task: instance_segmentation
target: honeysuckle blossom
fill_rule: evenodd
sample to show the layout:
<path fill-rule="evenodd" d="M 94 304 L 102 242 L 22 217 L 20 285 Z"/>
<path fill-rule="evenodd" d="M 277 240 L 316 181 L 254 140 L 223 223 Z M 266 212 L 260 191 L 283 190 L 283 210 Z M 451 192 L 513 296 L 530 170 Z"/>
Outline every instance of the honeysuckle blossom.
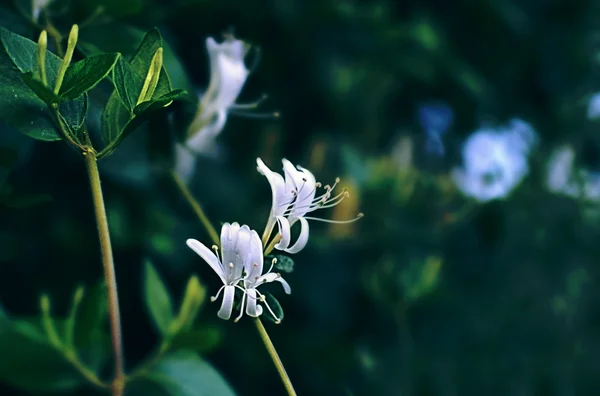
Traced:
<path fill-rule="evenodd" d="M 263 302 L 272 313 L 264 297 L 257 289 L 260 285 L 276 281 L 281 282 L 286 293 L 290 294 L 290 288 L 286 281 L 278 274 L 271 272 L 272 267 L 267 273 L 262 274 L 263 266 L 263 250 L 261 240 L 257 233 L 246 225 L 241 226 L 237 223 L 225 223 L 222 227 L 220 236 L 221 244 L 221 256 L 219 257 L 218 247 L 213 246 L 213 251 L 200 242 L 194 239 L 188 239 L 186 243 L 192 249 L 209 264 L 224 284 L 210 301 L 216 301 L 223 291 L 223 301 L 217 315 L 221 318 L 227 320 L 232 316 L 236 288 L 243 291 L 240 313 L 236 320 L 242 317 L 246 304 L 246 314 L 256 317 L 262 315 L 263 309 L 257 302 Z M 241 281 L 244 287 L 240 286 Z"/>
<path fill-rule="evenodd" d="M 457 186 L 465 195 L 470 196 L 480 201 L 486 201 L 507 196 L 521 181 L 529 171 L 527 157 L 536 140 L 535 133 L 529 124 L 515 118 L 509 123 L 508 127 L 496 129 L 487 128 L 481 129 L 471 136 L 464 145 L 462 150 L 464 166 L 453 170 L 452 175 Z"/>
<path fill-rule="evenodd" d="M 345 189 L 334 195 L 334 190 L 340 180 L 336 177 L 335 184 L 322 186 L 315 178 L 310 171 L 299 166 L 295 167 L 291 162 L 285 159 L 282 160 L 285 177 L 269 169 L 260 158 L 257 158 L 258 171 L 266 177 L 272 189 L 272 207 L 263 237 L 263 242 L 266 246 L 276 223 L 279 229 L 280 240 L 273 247 L 290 253 L 297 253 L 305 247 L 309 236 L 309 229 L 308 220 L 315 220 L 336 223 L 344 223 L 356 220 L 362 217 L 362 213 L 348 221 L 336 221 L 306 216 L 306 215 L 319 209 L 330 208 L 339 204 L 349 195 Z M 291 240 L 291 228 L 296 222 L 300 223 L 300 235 L 294 244 L 290 246 Z M 323 188 L 322 193 L 317 195 L 318 188 Z"/>
<path fill-rule="evenodd" d="M 241 91 L 249 74 L 244 61 L 248 50 L 248 45 L 242 41 L 229 36 L 220 44 L 210 37 L 205 41 L 210 60 L 210 81 L 206 91 L 201 98 L 197 114 L 188 131 L 189 138 L 186 144 L 193 150 L 199 152 L 215 137 L 220 133 L 226 122 L 228 110 L 236 107 L 235 102 Z"/>
<path fill-rule="evenodd" d="M 250 72 L 244 63 L 250 45 L 229 35 L 220 44 L 210 37 L 205 41 L 210 61 L 210 81 L 207 89 L 200 97 L 197 113 L 187 132 L 187 138 L 185 142 L 177 145 L 175 153 L 175 171 L 185 180 L 190 180 L 195 166 L 195 155 L 199 154 L 208 155 L 214 155 L 216 151 L 216 138 L 224 128 L 229 112 L 235 112 L 241 115 L 245 111 L 258 107 L 263 98 L 254 103 L 244 104 L 235 104 L 236 100 L 241 92 Z"/>

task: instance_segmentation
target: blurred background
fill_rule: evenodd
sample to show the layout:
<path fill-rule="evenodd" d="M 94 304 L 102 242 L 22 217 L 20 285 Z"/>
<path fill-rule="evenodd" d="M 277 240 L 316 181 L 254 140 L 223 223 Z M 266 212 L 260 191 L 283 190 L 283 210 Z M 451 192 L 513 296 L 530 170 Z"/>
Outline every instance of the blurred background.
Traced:
<path fill-rule="evenodd" d="M 78 22 L 81 40 L 100 49 L 131 55 L 146 32 L 156 25 L 169 47 L 164 61 L 174 87 L 187 89 L 194 98 L 206 89 L 210 71 L 205 39 L 231 33 L 253 46 L 245 62 L 252 71 L 237 102 L 252 102 L 267 93 L 268 99 L 249 116 L 230 115 L 212 150 L 198 157 L 188 185 L 215 224 L 238 221 L 262 232 L 271 204 L 270 186 L 255 168 L 259 156 L 275 171 L 284 157 L 311 170 L 324 185 L 339 177 L 351 195 L 346 201 L 321 217 L 342 220 L 365 214 L 360 221 L 345 225 L 312 222 L 308 247 L 294 256 L 295 270 L 286 276 L 293 293 L 288 296 L 273 287 L 286 315 L 281 324 L 265 323 L 299 395 L 592 395 L 598 393 L 600 356 L 600 265 L 600 137 L 598 131 L 600 76 L 600 0 L 319 1 L 315 0 L 223 1 L 193 0 L 54 0 L 34 25 L 29 2 L 3 0 L 0 10 L 0 26 L 35 40 L 47 17 L 63 35 Z M 67 313 L 77 285 L 92 286 L 103 279 L 91 199 L 83 161 L 66 144 L 37 142 L 2 124 L 0 128 L 0 303 L 9 315 L 23 317 L 38 315 L 40 294 L 49 294 L 56 315 Z M 161 171 L 172 160 L 174 143 L 185 133 L 185 121 L 198 103 L 179 103 L 135 132 L 112 156 L 100 162 L 119 286 L 127 368 L 147 358 L 159 337 L 144 305 L 143 262 L 150 259 L 178 302 L 191 274 L 197 274 L 212 295 L 221 284 L 210 268 L 183 243 L 190 237 L 211 243 L 188 204 Z M 195 326 L 216 328 L 220 340 L 202 352 L 240 395 L 284 394 L 283 387 L 250 319 L 227 323 L 216 318 L 217 305 L 206 302 Z M 90 97 L 89 129 L 94 130 L 111 88 L 107 82 Z M 7 384 L 0 386 L 0 394 L 26 394 Z M 93 394 L 86 389 L 61 394 Z"/>

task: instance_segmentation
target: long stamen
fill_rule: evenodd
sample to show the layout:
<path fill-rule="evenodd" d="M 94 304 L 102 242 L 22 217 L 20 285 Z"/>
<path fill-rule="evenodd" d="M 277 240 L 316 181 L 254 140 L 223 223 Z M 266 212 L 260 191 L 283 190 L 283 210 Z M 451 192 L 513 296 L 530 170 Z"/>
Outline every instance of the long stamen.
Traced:
<path fill-rule="evenodd" d="M 309 217 L 303 216 L 307 220 L 319 221 L 327 223 L 340 224 L 345 224 L 354 222 L 364 217 L 364 213 L 359 213 L 355 218 L 348 220 L 332 220 L 313 217 Z"/>
<path fill-rule="evenodd" d="M 242 299 L 239 315 L 234 319 L 234 323 L 236 323 L 242 318 L 244 311 L 244 307 L 246 300 L 247 293 L 244 293 Z"/>
<path fill-rule="evenodd" d="M 261 97 L 256 100 L 252 102 L 240 104 L 234 104 L 229 108 L 234 109 L 253 109 L 258 108 L 261 104 L 265 102 L 269 95 L 265 94 L 264 93 Z"/>
<path fill-rule="evenodd" d="M 263 303 L 266 307 L 270 313 L 275 319 L 275 323 L 277 324 L 281 323 L 281 319 L 278 318 L 275 314 L 266 300 L 266 297 L 257 290 L 256 291 L 259 296 L 259 301 Z"/>
<path fill-rule="evenodd" d="M 280 115 L 280 113 L 276 111 L 274 112 L 260 113 L 256 113 L 244 110 L 245 109 L 239 109 L 231 108 L 228 110 L 230 114 L 238 116 L 242 116 L 248 118 L 261 119 L 278 118 Z"/>
<path fill-rule="evenodd" d="M 219 297 L 221 293 L 221 291 L 225 288 L 225 284 L 224 286 L 221 286 L 221 287 L 218 291 L 216 295 L 211 297 L 210 299 L 212 303 L 213 302 L 216 301 Z"/>
<path fill-rule="evenodd" d="M 336 206 L 349 196 L 348 192 L 344 190 L 333 198 L 328 198 L 327 200 L 323 199 L 317 200 L 316 198 L 314 201 L 307 205 L 300 206 L 296 206 L 294 209 L 306 210 L 311 211 L 318 209 L 328 208 Z M 286 215 L 290 214 L 292 209 L 289 209 L 283 214 Z"/>

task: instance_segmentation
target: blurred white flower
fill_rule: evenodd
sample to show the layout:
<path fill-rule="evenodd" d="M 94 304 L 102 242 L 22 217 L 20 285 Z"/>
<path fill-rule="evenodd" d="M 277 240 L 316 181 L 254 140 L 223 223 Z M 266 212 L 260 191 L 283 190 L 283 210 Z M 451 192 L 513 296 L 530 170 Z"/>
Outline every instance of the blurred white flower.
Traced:
<path fill-rule="evenodd" d="M 42 10 L 43 10 L 54 0 L 32 0 L 32 13 L 33 19 L 36 23 L 38 20 Z"/>
<path fill-rule="evenodd" d="M 322 187 L 321 183 L 316 182 L 314 175 L 306 169 L 299 166 L 295 167 L 292 163 L 285 159 L 282 160 L 285 178 L 279 174 L 270 170 L 261 159 L 257 158 L 258 171 L 266 177 L 272 189 L 272 207 L 265 231 L 263 235 L 263 243 L 266 245 L 277 222 L 281 238 L 274 248 L 291 253 L 296 253 L 302 250 L 308 241 L 309 233 L 308 220 L 314 220 L 335 223 L 345 223 L 354 221 L 362 217 L 362 213 L 353 219 L 346 221 L 337 221 L 305 216 L 309 213 L 321 209 L 334 207 L 343 201 L 350 194 L 344 189 L 336 195 L 332 194 L 340 180 L 337 178 L 332 186 L 328 185 Z M 300 222 L 301 228 L 297 241 L 291 246 L 291 228 L 296 222 Z M 317 189 L 323 187 L 323 194 L 316 196 Z"/>
<path fill-rule="evenodd" d="M 600 118 L 600 92 L 593 94 L 590 98 L 588 102 L 587 117 L 589 120 L 593 120 L 599 118 Z"/>
<path fill-rule="evenodd" d="M 195 117 L 188 129 L 187 140 L 177 148 L 175 154 L 176 162 L 175 167 L 176 171 L 184 180 L 188 180 L 192 176 L 195 165 L 195 154 L 210 154 L 214 152 L 215 146 L 215 140 L 225 126 L 229 111 L 251 109 L 257 107 L 259 103 L 245 104 L 234 104 L 242 89 L 250 72 L 245 65 L 245 60 L 249 47 L 245 42 L 236 39 L 232 36 L 228 36 L 220 45 L 212 38 L 207 38 L 206 45 L 210 61 L 210 81 L 207 89 L 201 96 L 198 109 Z"/>
<path fill-rule="evenodd" d="M 487 128 L 481 129 L 470 136 L 463 147 L 462 154 L 464 163 L 463 167 L 454 169 L 452 175 L 458 188 L 466 195 L 481 201 L 485 201 L 505 197 L 519 184 L 529 171 L 527 157 L 536 141 L 536 135 L 532 128 L 526 123 L 518 119 L 514 119 L 509 122 L 508 127 L 495 129 Z"/>
<path fill-rule="evenodd" d="M 223 283 L 216 296 L 211 297 L 211 301 L 215 301 L 223 290 L 224 295 L 221 307 L 217 315 L 221 318 L 227 320 L 231 317 L 234 301 L 236 288 L 243 291 L 243 296 L 240 313 L 236 320 L 240 319 L 244 311 L 244 306 L 246 303 L 246 313 L 250 316 L 256 317 L 262 314 L 262 307 L 258 305 L 258 301 L 263 302 L 278 321 L 278 319 L 267 304 L 264 296 L 255 289 L 262 284 L 276 281 L 281 282 L 287 294 L 291 292 L 290 287 L 280 275 L 271 272 L 272 266 L 266 274 L 262 275 L 263 265 L 263 252 L 261 240 L 257 233 L 246 225 L 241 226 L 237 223 L 225 223 L 221 230 L 221 258 L 219 258 L 218 247 L 213 246 L 214 252 L 199 241 L 192 239 L 186 240 L 187 245 L 206 261 L 217 274 Z M 239 286 L 241 280 L 244 287 Z"/>
<path fill-rule="evenodd" d="M 575 150 L 569 145 L 565 145 L 556 149 L 552 154 L 548 162 L 546 183 L 549 191 L 578 199 L 595 200 L 600 200 L 600 173 L 591 171 L 587 169 L 575 169 Z"/>

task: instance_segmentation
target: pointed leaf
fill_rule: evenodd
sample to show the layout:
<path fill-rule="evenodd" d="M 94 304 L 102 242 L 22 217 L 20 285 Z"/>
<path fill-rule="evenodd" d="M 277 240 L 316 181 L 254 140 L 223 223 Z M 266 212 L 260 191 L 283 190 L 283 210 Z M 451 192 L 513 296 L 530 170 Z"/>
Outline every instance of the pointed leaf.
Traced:
<path fill-rule="evenodd" d="M 84 59 L 69 66 L 65 74 L 64 80 L 59 93 L 62 100 L 71 100 L 80 96 L 93 88 L 110 73 L 121 54 L 115 53 L 105 54 L 95 55 Z"/>
<path fill-rule="evenodd" d="M 130 114 L 136 106 L 144 81 L 143 79 L 125 59 L 120 58 L 115 65 L 113 72 L 113 83 L 115 87 L 115 91 L 123 104 L 129 110 Z"/>
<path fill-rule="evenodd" d="M 207 362 L 194 353 L 181 351 L 166 356 L 149 368 L 141 378 L 131 382 L 128 388 L 128 393 L 132 396 L 232 396 L 236 394 L 218 371 Z"/>
<path fill-rule="evenodd" d="M 161 334 L 166 334 L 174 316 L 173 311 L 173 304 L 170 296 L 166 288 L 159 275 L 148 260 L 145 265 L 145 280 L 144 284 L 145 296 L 145 301 L 149 312 L 154 322 Z"/>
<path fill-rule="evenodd" d="M 47 104 L 57 103 L 59 101 L 59 97 L 51 90 L 45 86 L 42 82 L 35 78 L 34 77 L 32 72 L 27 72 L 22 75 L 22 79 L 25 84 L 43 101 Z"/>
<path fill-rule="evenodd" d="M 221 333 L 218 329 L 209 327 L 204 327 L 202 328 L 185 331 L 178 334 L 171 340 L 169 349 L 174 350 L 185 349 L 200 353 L 205 353 L 214 349 L 221 342 Z"/>
<path fill-rule="evenodd" d="M 169 329 L 169 335 L 173 335 L 191 328 L 200 308 L 206 297 L 206 288 L 203 287 L 196 276 L 192 276 L 187 285 L 184 297 L 178 315 L 172 323 Z"/>
<path fill-rule="evenodd" d="M 139 116 L 146 112 L 150 112 L 169 106 L 173 101 L 181 98 L 187 95 L 186 91 L 181 89 L 177 89 L 157 98 L 153 98 L 152 101 L 141 103 L 135 107 L 134 112 L 137 116 Z"/>
<path fill-rule="evenodd" d="M 54 347 L 49 344 L 43 331 L 39 325 L 30 321 L 16 320 L 11 320 L 1 311 L 0 316 L 0 348 L 2 352 L 2 359 L 0 359 L 0 380 L 23 390 L 41 392 L 39 391 L 52 392 L 72 390 L 83 385 L 84 380 Z"/>
<path fill-rule="evenodd" d="M 44 102 L 38 95 L 49 99 L 39 86 L 35 92 L 24 83 L 24 78 L 31 82 L 29 78 L 22 75 L 29 73 L 35 74 L 38 67 L 37 62 L 37 55 L 38 45 L 34 42 L 0 27 L 0 41 L 2 45 L 0 49 L 0 120 L 4 121 L 22 133 L 37 139 L 47 141 L 60 140 L 61 136 L 57 128 L 56 121 Z M 87 107 L 86 97 L 82 96 L 75 100 L 65 108 L 61 107 L 60 111 L 70 127 L 76 130 L 83 124 Z M 49 89 L 53 86 L 62 60 L 48 50 L 46 56 L 46 71 Z"/>
<path fill-rule="evenodd" d="M 157 50 L 163 47 L 163 43 L 161 35 L 157 28 L 154 28 L 146 34 L 139 47 L 131 62 L 133 69 L 141 76 L 145 77 L 152 63 L 153 58 Z M 153 96 L 155 98 L 162 96 L 172 91 L 170 79 L 163 65 L 156 89 Z"/>

